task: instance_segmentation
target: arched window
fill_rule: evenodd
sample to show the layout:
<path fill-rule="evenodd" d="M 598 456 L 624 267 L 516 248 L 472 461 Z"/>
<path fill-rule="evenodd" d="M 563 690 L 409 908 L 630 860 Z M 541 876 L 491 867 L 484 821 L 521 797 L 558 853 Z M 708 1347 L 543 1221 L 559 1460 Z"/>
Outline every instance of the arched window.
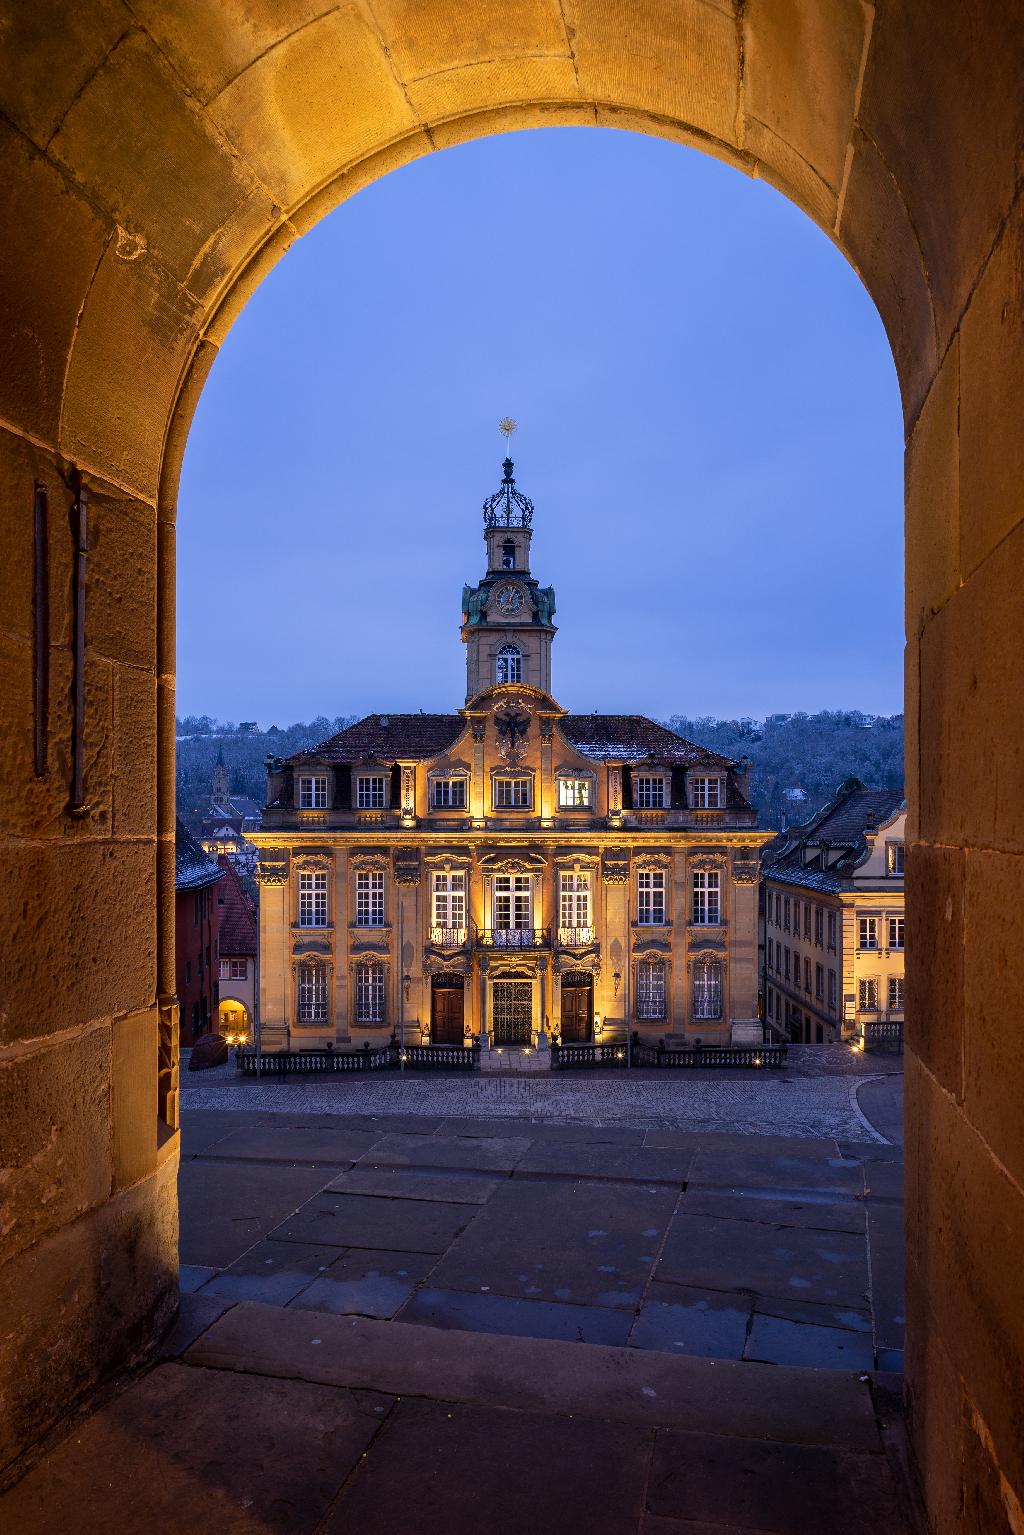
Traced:
<path fill-rule="evenodd" d="M 496 660 L 495 679 L 497 684 L 522 683 L 522 653 L 519 647 L 510 644 L 500 647 L 496 654 Z"/>
<path fill-rule="evenodd" d="M 719 960 L 712 958 L 706 958 L 697 961 L 694 966 L 693 977 L 693 1020 L 711 1021 L 720 1019 L 722 1015 L 722 967 Z"/>

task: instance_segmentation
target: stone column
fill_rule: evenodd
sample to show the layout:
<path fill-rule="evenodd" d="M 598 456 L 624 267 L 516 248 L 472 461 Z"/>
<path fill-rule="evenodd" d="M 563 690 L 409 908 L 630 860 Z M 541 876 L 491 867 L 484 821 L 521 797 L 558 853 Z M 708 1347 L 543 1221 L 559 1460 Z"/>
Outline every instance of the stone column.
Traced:
<path fill-rule="evenodd" d="M 671 918 L 672 922 L 671 972 L 669 1006 L 669 1032 L 677 1041 L 684 1039 L 689 1015 L 690 977 L 687 940 L 690 913 L 687 864 L 685 852 L 679 849 L 674 856 L 671 874 L 672 882 Z"/>
<path fill-rule="evenodd" d="M 603 999 L 605 1005 L 600 1010 L 604 1021 L 624 1021 L 628 984 L 628 969 L 630 962 L 630 934 L 628 928 L 628 881 L 630 877 L 630 853 L 626 847 L 604 852 L 600 872 L 603 889 L 603 920 L 600 931 Z M 615 993 L 614 976 L 617 971 L 620 976 L 619 990 Z"/>
<path fill-rule="evenodd" d="M 333 914 L 335 944 L 334 989 L 334 1018 L 335 1036 L 338 1044 L 351 1044 L 351 1021 L 352 1015 L 349 961 L 348 889 L 349 883 L 347 850 L 340 848 L 335 851 L 335 884 Z"/>
<path fill-rule="evenodd" d="M 262 1050 L 275 1050 L 286 1046 L 290 1019 L 291 973 L 289 858 L 287 849 L 268 849 L 262 851 L 257 871 L 257 880 L 260 886 L 259 923 L 260 969 L 260 989 L 259 1008 Z"/>

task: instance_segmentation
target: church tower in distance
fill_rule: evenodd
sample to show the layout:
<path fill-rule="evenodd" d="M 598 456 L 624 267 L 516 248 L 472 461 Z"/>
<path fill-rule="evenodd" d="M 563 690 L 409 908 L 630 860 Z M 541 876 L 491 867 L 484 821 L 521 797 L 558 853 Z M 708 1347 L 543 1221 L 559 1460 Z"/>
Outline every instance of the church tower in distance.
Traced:
<path fill-rule="evenodd" d="M 551 693 L 551 643 L 556 630 L 552 620 L 555 608 L 554 589 L 541 587 L 530 572 L 530 549 L 534 508 L 532 501 L 516 488 L 511 457 L 504 459 L 501 487 L 484 502 L 484 533 L 488 557 L 486 574 L 476 586 L 465 586 L 462 598 L 462 638 L 467 647 L 467 702 L 494 684 L 522 683 Z"/>

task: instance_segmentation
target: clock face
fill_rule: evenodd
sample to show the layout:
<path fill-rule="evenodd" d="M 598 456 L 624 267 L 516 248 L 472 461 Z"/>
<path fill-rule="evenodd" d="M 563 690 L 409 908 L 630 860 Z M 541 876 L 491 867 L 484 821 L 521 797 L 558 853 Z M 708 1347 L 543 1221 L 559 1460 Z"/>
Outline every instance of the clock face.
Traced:
<path fill-rule="evenodd" d="M 522 591 L 514 585 L 504 585 L 497 590 L 495 601 L 498 611 L 504 615 L 510 615 L 519 612 L 523 605 L 524 600 Z"/>

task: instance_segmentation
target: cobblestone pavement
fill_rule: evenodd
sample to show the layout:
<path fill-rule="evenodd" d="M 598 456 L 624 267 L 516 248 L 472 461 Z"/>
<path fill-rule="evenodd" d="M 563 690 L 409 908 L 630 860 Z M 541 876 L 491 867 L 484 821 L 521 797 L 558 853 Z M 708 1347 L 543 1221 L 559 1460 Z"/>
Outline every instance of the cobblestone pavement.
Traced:
<path fill-rule="evenodd" d="M 857 1086 L 869 1080 L 899 1075 L 901 1063 L 887 1056 L 861 1057 L 844 1047 L 795 1047 L 785 1071 L 622 1072 L 598 1077 L 582 1072 L 493 1078 L 465 1075 L 381 1075 L 292 1080 L 285 1082 L 240 1080 L 232 1065 L 191 1077 L 183 1071 L 181 1099 L 185 1109 L 256 1110 L 266 1114 L 375 1115 L 506 1118 L 602 1125 L 637 1125 L 756 1136 L 765 1134 L 871 1142 L 889 1138 L 870 1124 L 857 1100 Z"/>

